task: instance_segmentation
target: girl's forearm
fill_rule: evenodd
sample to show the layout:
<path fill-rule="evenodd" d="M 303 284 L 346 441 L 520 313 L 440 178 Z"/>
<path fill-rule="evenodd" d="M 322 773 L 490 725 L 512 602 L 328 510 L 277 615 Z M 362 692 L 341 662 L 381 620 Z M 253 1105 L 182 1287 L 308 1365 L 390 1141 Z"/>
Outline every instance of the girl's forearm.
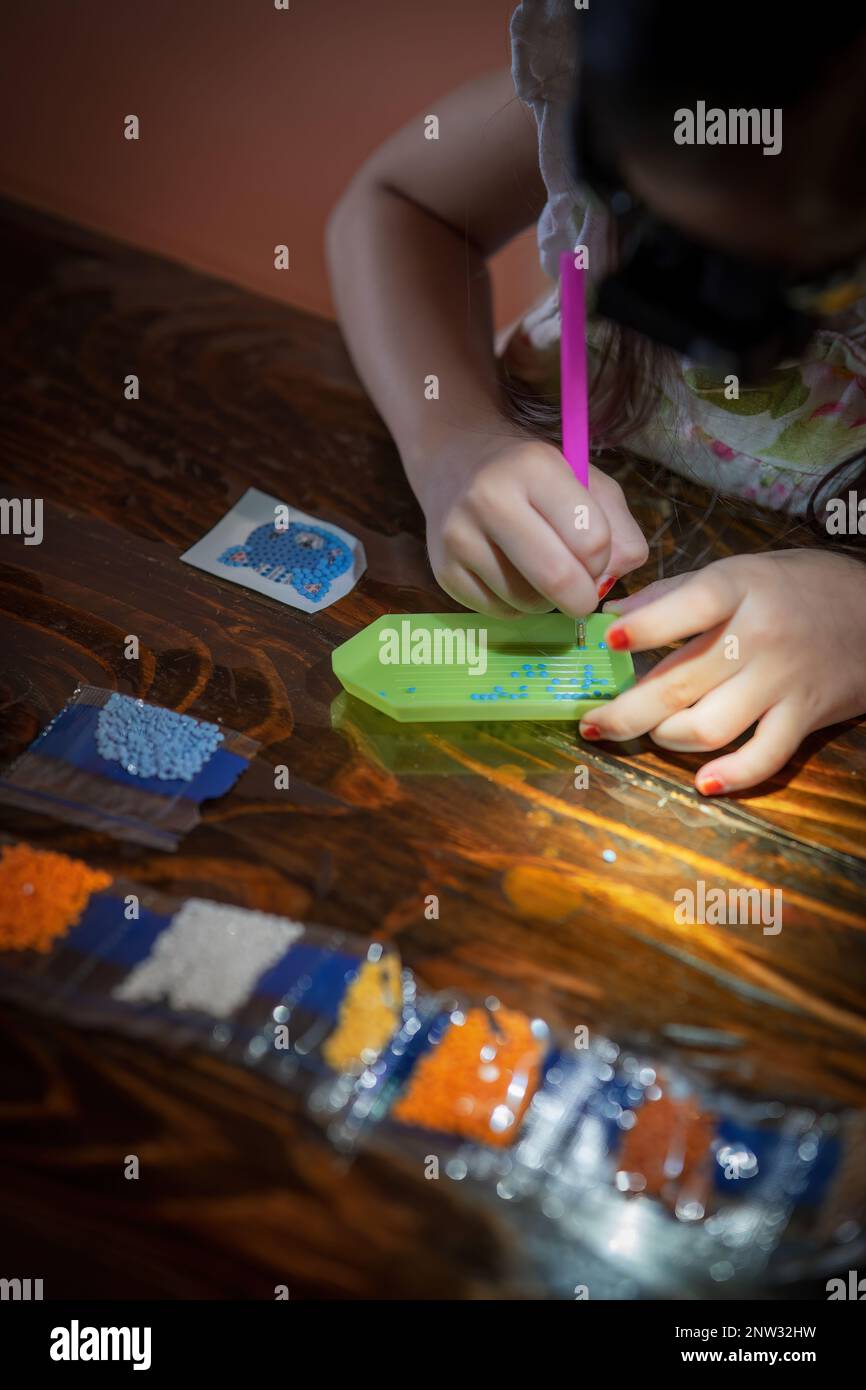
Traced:
<path fill-rule="evenodd" d="M 395 439 L 414 492 L 420 497 L 432 461 L 456 443 L 465 448 L 472 433 L 513 432 L 505 417 L 494 357 L 490 280 L 483 255 L 465 236 L 400 194 L 371 180 L 353 184 L 333 214 L 328 229 L 328 260 L 341 327 L 360 376 Z"/>

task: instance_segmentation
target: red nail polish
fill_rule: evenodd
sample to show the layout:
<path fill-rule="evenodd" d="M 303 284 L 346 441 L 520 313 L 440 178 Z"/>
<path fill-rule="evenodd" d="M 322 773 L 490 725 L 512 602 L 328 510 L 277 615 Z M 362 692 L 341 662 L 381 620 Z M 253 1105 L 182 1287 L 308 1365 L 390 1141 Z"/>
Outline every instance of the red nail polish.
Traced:
<path fill-rule="evenodd" d="M 598 588 L 597 592 L 599 601 L 604 599 L 604 598 L 617 581 L 617 576 L 611 576 L 604 579 Z"/>
<path fill-rule="evenodd" d="M 614 650 L 623 651 L 629 648 L 631 640 L 628 630 L 624 627 L 613 627 L 607 631 L 606 637 L 607 645 Z"/>
<path fill-rule="evenodd" d="M 580 725 L 580 730 L 581 736 L 589 740 L 594 740 L 598 739 L 602 736 L 600 728 L 596 725 L 591 723 L 585 723 Z"/>
<path fill-rule="evenodd" d="M 704 795 L 716 795 L 724 790 L 723 783 L 717 778 L 713 777 L 709 777 L 698 783 L 698 790 Z"/>

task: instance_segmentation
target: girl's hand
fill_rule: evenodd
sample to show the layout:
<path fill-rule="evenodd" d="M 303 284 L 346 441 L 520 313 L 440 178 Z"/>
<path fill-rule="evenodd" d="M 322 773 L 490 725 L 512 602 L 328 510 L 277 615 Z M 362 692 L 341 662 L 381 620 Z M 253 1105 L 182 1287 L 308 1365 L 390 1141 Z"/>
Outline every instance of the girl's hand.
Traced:
<path fill-rule="evenodd" d="M 759 783 L 783 767 L 809 732 L 866 712 L 866 565 L 845 556 L 810 549 L 722 559 L 699 571 L 656 583 L 622 602 L 605 605 L 621 616 L 606 635 L 613 649 L 643 651 L 691 637 L 632 688 L 606 706 L 589 712 L 579 727 L 584 738 L 626 740 L 647 732 L 662 747 L 683 752 L 722 748 L 758 722 L 752 737 L 734 752 L 705 763 L 694 778 L 699 791 L 707 795 L 739 790 Z"/>
<path fill-rule="evenodd" d="M 643 564 L 649 549 L 617 482 L 591 467 L 589 493 L 579 485 L 560 451 L 551 444 L 519 436 L 489 439 L 467 463 L 465 438 L 451 454 L 439 455 L 427 472 L 418 494 L 427 518 L 427 538 L 432 567 L 440 585 L 458 602 L 480 613 L 497 616 L 547 612 L 555 608 L 575 616 L 591 613 L 616 579 Z"/>

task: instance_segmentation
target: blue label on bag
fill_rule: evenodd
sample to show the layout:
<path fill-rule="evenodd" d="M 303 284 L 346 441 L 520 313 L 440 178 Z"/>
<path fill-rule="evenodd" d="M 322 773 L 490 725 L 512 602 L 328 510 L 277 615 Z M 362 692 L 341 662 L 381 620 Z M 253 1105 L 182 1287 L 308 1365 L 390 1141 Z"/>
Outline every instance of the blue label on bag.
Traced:
<path fill-rule="evenodd" d="M 336 1020 L 343 998 L 352 979 L 363 963 L 362 958 L 346 953 L 337 953 L 325 947 L 306 944 L 301 940 L 290 948 L 278 962 L 261 976 L 255 987 L 255 994 L 281 999 L 291 995 L 306 1009 Z"/>
<path fill-rule="evenodd" d="M 171 921 L 171 916 L 158 914 L 140 906 L 138 919 L 128 920 L 125 915 L 125 900 L 109 893 L 100 893 L 92 897 L 80 921 L 64 938 L 63 945 L 85 956 L 94 957 L 128 971 L 149 956 L 158 937 Z"/>

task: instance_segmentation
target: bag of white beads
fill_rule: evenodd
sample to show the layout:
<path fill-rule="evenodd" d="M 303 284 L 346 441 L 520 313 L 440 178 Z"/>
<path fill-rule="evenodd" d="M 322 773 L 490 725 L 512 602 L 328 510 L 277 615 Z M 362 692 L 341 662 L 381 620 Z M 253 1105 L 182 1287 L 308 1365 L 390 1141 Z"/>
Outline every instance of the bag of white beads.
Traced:
<path fill-rule="evenodd" d="M 277 1078 L 304 1086 L 321 1075 L 361 1069 L 383 1049 L 414 1006 L 414 982 L 392 947 L 275 915 L 194 897 L 185 901 L 99 1008 L 105 1022 L 129 1030 L 213 1047 L 239 1063 L 264 1068 Z"/>

